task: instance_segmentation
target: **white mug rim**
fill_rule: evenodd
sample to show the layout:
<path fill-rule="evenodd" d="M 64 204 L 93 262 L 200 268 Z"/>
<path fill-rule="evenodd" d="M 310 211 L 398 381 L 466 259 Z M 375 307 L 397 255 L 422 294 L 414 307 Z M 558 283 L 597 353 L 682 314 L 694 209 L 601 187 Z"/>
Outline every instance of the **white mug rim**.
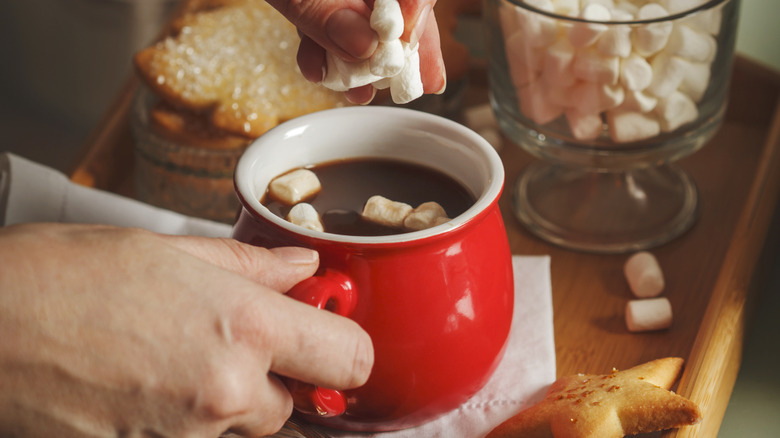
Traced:
<path fill-rule="evenodd" d="M 408 242 L 442 234 L 461 227 L 497 202 L 504 186 L 504 169 L 500 158 L 494 148 L 481 136 L 465 126 L 440 116 L 406 108 L 379 106 L 332 108 L 312 113 L 289 120 L 271 129 L 251 143 L 239 160 L 234 173 L 234 183 L 236 191 L 244 208 L 277 226 L 295 234 L 326 241 L 359 244 L 380 244 Z M 294 141 L 305 131 L 326 126 L 330 129 L 349 128 L 342 136 L 354 135 L 358 130 L 362 133 L 370 132 L 371 124 L 389 120 L 401 127 L 415 126 L 408 130 L 436 141 L 445 141 L 452 147 L 461 147 L 463 152 L 482 159 L 482 165 L 488 176 L 480 193 L 473 193 L 477 200 L 467 211 L 445 223 L 428 229 L 383 236 L 357 236 L 315 231 L 291 223 L 273 213 L 260 202 L 253 176 L 257 168 L 265 165 L 262 157 L 286 141 Z M 319 164 L 319 162 L 300 163 L 297 167 Z M 276 176 L 297 166 L 293 166 L 273 174 Z M 352 157 L 346 155 L 338 159 Z M 422 160 L 419 164 L 428 164 Z"/>

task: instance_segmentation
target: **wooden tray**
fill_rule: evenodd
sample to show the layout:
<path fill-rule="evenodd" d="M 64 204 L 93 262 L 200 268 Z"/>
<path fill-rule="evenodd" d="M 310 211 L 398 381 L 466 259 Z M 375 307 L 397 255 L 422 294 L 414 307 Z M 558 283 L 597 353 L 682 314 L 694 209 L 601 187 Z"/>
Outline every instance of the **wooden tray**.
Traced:
<path fill-rule="evenodd" d="M 702 149 L 680 163 L 696 182 L 700 192 L 700 218 L 692 230 L 676 240 L 653 250 L 664 270 L 667 284 L 665 292 L 674 309 L 674 325 L 667 331 L 633 334 L 626 330 L 623 317 L 625 303 L 632 297 L 621 271 L 626 256 L 595 255 L 570 251 L 549 245 L 526 232 L 512 214 L 511 201 L 513 185 L 519 173 L 533 159 L 518 147 L 507 143 L 502 152 L 507 174 L 506 187 L 501 203 L 511 246 L 515 254 L 550 254 L 551 258 L 555 332 L 558 374 L 609 372 L 613 367 L 624 369 L 645 361 L 666 356 L 679 356 L 686 359 L 686 368 L 677 391 L 699 403 L 704 413 L 704 421 L 696 426 L 668 432 L 668 437 L 716 436 L 735 381 L 741 358 L 745 324 L 756 290 L 762 285 L 764 268 L 779 255 L 780 225 L 774 217 L 780 190 L 780 78 L 776 73 L 739 57 L 734 66 L 729 107 L 725 122 L 713 140 Z M 128 109 L 138 81 L 131 79 L 100 123 L 72 172 L 72 180 L 83 184 L 131 196 L 133 151 L 128 122 Z M 472 70 L 465 106 L 487 101 L 485 70 L 477 67 Z"/>

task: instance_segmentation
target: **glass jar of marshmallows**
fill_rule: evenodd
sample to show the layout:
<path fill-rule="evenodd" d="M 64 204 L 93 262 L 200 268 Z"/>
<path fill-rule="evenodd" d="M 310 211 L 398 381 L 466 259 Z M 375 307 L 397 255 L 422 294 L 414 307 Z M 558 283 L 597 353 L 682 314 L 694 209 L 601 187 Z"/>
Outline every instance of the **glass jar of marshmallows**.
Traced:
<path fill-rule="evenodd" d="M 524 172 L 518 185 L 517 214 L 521 221 L 540 236 L 563 245 L 586 250 L 613 252 L 655 246 L 680 234 L 694 223 L 697 193 L 692 181 L 672 163 L 702 147 L 716 132 L 725 114 L 740 0 L 487 0 L 483 12 L 486 23 L 490 98 L 500 126 L 507 136 L 530 154 L 545 161 Z M 566 193 L 567 199 L 577 200 L 580 224 L 567 223 L 562 218 L 576 213 L 546 206 L 539 200 L 551 192 Z M 614 224 L 595 213 L 582 220 L 582 203 L 618 214 L 625 225 Z M 614 194 L 616 187 L 633 187 L 633 193 Z M 591 188 L 588 195 L 578 191 L 584 183 Z M 654 218 L 653 208 L 661 212 Z"/>

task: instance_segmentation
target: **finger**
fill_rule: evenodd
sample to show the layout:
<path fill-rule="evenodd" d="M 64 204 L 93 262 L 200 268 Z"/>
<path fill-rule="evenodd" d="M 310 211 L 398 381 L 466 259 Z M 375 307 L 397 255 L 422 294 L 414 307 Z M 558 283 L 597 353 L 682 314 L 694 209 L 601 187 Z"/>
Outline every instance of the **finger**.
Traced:
<path fill-rule="evenodd" d="M 366 105 L 372 101 L 376 93 L 376 89 L 371 84 L 351 89 L 344 92 L 345 97 L 352 103 L 355 104 Z"/>
<path fill-rule="evenodd" d="M 324 76 L 323 68 L 326 61 L 326 54 L 325 49 L 305 34 L 301 34 L 301 40 L 297 54 L 297 63 L 304 77 L 309 81 L 315 83 L 320 83 Z"/>
<path fill-rule="evenodd" d="M 268 2 L 300 30 L 325 49 L 348 61 L 354 62 L 361 59 L 365 59 L 373 53 L 378 43 L 378 38 L 376 34 L 370 27 L 370 8 L 361 0 L 342 0 L 338 2 L 326 0 L 310 0 L 306 1 L 292 0 L 268 0 Z"/>
<path fill-rule="evenodd" d="M 246 436 L 264 436 L 275 432 L 281 428 L 291 413 L 293 404 L 291 395 L 277 377 L 266 372 L 268 363 L 262 355 L 244 345 L 235 345 L 230 350 L 220 352 L 212 364 L 213 368 L 201 377 L 195 402 L 195 409 L 206 422 L 213 423 L 220 433 L 227 430 Z"/>
<path fill-rule="evenodd" d="M 412 45 L 419 41 L 423 34 L 429 29 L 428 24 L 429 16 L 433 15 L 432 11 L 437 0 L 399 0 L 399 1 L 404 18 L 405 28 L 401 38 L 402 40 L 410 42 Z"/>
<path fill-rule="evenodd" d="M 284 292 L 299 282 L 313 275 L 317 270 L 319 263 L 319 256 L 317 252 L 309 249 L 296 247 L 285 247 L 270 249 L 262 248 L 240 242 L 233 239 L 223 239 L 192 236 L 170 236 L 166 235 L 161 237 L 175 247 L 207 262 L 233 272 L 237 273 L 271 289 Z"/>
<path fill-rule="evenodd" d="M 233 418 L 229 431 L 242 436 L 266 436 L 278 432 L 292 413 L 293 405 L 292 397 L 282 382 L 276 376 L 268 375 L 263 388 L 257 388 L 256 394 L 264 394 L 262 398 L 257 400 L 248 406 L 248 410 L 241 415 Z"/>
<path fill-rule="evenodd" d="M 444 92 L 447 83 L 445 66 L 441 49 L 440 37 L 437 23 L 434 14 L 429 14 L 426 28 L 419 42 L 420 70 L 424 93 L 429 94 L 440 94 Z"/>
<path fill-rule="evenodd" d="M 370 337 L 357 323 L 346 318 L 294 300 L 284 295 L 262 294 L 236 308 L 231 326 L 234 337 L 249 343 L 259 350 L 271 353 L 270 370 L 277 374 L 305 382 L 336 389 L 350 388 L 362 385 L 367 379 L 373 365 L 374 355 Z M 275 309 L 271 313 L 266 309 Z"/>

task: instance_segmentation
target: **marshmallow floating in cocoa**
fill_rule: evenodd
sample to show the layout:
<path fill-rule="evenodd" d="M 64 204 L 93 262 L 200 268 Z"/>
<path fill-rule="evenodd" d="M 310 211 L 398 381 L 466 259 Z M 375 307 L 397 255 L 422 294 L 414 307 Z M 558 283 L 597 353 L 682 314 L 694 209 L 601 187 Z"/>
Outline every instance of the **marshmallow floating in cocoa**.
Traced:
<path fill-rule="evenodd" d="M 307 169 L 297 169 L 275 178 L 269 185 L 269 195 L 281 202 L 287 205 L 294 205 L 304 200 L 317 193 L 322 188 L 319 180 L 315 173 Z"/>

